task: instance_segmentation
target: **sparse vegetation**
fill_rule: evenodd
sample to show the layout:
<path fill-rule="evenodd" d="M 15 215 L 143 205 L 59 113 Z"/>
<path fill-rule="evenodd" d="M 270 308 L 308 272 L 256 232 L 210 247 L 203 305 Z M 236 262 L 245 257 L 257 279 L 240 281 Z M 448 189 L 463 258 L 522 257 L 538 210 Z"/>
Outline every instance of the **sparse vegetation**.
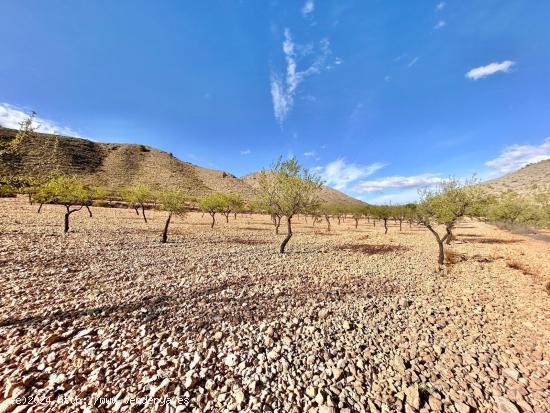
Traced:
<path fill-rule="evenodd" d="M 141 208 L 142 216 L 146 224 L 147 222 L 147 218 L 145 213 L 146 205 L 153 200 L 153 196 L 152 192 L 148 186 L 144 185 L 135 185 L 125 190 L 123 193 L 124 200 L 135 210 L 137 215 L 139 215 L 138 209 Z"/>
<path fill-rule="evenodd" d="M 262 171 L 260 178 L 259 204 L 264 205 L 267 210 L 279 215 L 286 217 L 287 225 L 287 235 L 280 245 L 280 253 L 284 253 L 287 244 L 293 235 L 292 230 L 292 218 L 298 213 L 307 214 L 315 210 L 319 204 L 318 194 L 317 193 L 321 186 L 321 181 L 300 165 L 294 157 L 285 161 L 279 159 L 273 167 L 268 171 Z"/>
<path fill-rule="evenodd" d="M 211 228 L 213 228 L 215 224 L 215 215 L 218 213 L 223 213 L 224 208 L 229 208 L 226 194 L 218 193 L 213 193 L 203 197 L 199 199 L 198 205 L 201 210 L 206 213 L 210 215 L 212 220 L 211 224 Z"/>
<path fill-rule="evenodd" d="M 89 199 L 89 193 L 82 182 L 73 177 L 60 176 L 50 180 L 41 187 L 37 195 L 41 204 L 50 203 L 64 206 L 66 210 L 64 217 L 64 233 L 68 233 L 70 228 L 70 216 L 74 213 L 80 211 L 87 203 Z"/>
<path fill-rule="evenodd" d="M 184 216 L 187 211 L 186 204 L 186 197 L 184 193 L 180 191 L 174 190 L 166 190 L 161 192 L 160 192 L 158 196 L 159 206 L 162 210 L 169 212 L 168 213 L 161 239 L 161 243 L 166 243 L 168 239 L 168 232 L 170 223 L 173 216 L 176 215 L 181 217 Z"/>

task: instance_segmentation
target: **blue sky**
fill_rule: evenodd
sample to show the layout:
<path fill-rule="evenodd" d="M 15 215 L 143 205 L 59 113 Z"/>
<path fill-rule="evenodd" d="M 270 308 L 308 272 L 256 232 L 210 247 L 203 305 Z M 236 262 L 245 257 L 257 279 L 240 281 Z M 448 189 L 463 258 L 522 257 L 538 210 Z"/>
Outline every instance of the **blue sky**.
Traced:
<path fill-rule="evenodd" d="M 377 0 L 213 1 L 3 0 L 0 5 L 0 125 L 15 126 L 25 111 L 37 110 L 42 130 L 76 134 L 99 141 L 141 143 L 157 147 L 193 163 L 242 175 L 268 166 L 279 156 L 292 154 L 323 177 L 329 185 L 370 202 L 404 202 L 415 198 L 418 188 L 435 183 L 450 175 L 464 177 L 476 172 L 483 178 L 493 177 L 550 156 L 550 50 L 548 31 L 550 3 L 545 1 L 506 0 L 390 1 Z"/>

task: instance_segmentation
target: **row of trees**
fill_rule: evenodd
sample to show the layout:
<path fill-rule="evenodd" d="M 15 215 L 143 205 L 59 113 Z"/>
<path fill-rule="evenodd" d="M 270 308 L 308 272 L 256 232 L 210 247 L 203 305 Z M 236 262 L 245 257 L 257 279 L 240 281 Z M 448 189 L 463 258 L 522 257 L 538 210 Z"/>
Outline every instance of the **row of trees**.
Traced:
<path fill-rule="evenodd" d="M 147 222 L 146 209 L 155 208 L 168 212 L 161 239 L 163 243 L 167 241 L 170 222 L 174 216 L 181 216 L 195 206 L 212 217 L 211 228 L 215 225 L 217 213 L 223 215 L 228 223 L 230 215 L 246 210 L 268 214 L 272 217 L 277 234 L 282 217 L 286 222 L 286 236 L 281 242 L 279 250 L 282 254 L 293 235 L 292 224 L 294 217 L 300 214 L 313 217 L 313 225 L 324 218 L 329 232 L 332 218 L 340 222 L 348 218 L 354 219 L 356 228 L 362 218 L 376 226 L 381 221 L 387 234 L 389 219 L 398 222 L 401 231 L 403 222 L 414 223 L 424 226 L 433 234 L 438 246 L 438 264 L 443 265 L 446 246 L 452 241 L 454 228 L 465 216 L 511 223 L 527 223 L 550 224 L 550 197 L 547 191 L 532 198 L 525 198 L 513 193 L 506 193 L 499 197 L 487 195 L 476 182 L 449 179 L 434 189 L 424 190 L 418 203 L 403 205 L 353 205 L 320 203 L 319 192 L 322 184 L 319 178 L 313 175 L 293 158 L 288 160 L 279 159 L 271 169 L 260 173 L 258 196 L 254 202 L 246 205 L 237 194 L 213 193 L 196 200 L 177 190 L 167 190 L 156 192 L 143 185 L 137 185 L 122 191 L 118 199 L 122 200 Z M 0 187 L 6 186 L 10 192 L 29 193 L 30 199 L 40 204 L 39 212 L 47 202 L 65 206 L 64 231 L 68 233 L 70 215 L 86 207 L 92 217 L 90 206 L 95 201 L 114 197 L 105 189 L 88 187 L 75 177 L 58 176 L 40 184 L 29 178 L 0 179 Z"/>

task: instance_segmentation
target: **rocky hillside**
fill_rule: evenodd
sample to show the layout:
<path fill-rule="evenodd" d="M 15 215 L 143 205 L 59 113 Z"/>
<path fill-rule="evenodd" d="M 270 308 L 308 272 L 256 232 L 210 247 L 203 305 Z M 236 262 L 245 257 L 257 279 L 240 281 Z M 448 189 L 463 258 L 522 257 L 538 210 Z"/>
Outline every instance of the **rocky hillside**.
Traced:
<path fill-rule="evenodd" d="M 239 193 L 246 199 L 253 199 L 255 190 L 255 173 L 240 179 L 228 172 L 205 168 L 177 159 L 171 154 L 148 146 L 136 144 L 111 144 L 94 142 L 84 139 L 37 133 L 31 137 L 24 139 L 17 147 L 15 151 L 0 153 L 0 175 L 29 175 L 37 177 L 47 176 L 54 172 L 78 176 L 90 184 L 104 186 L 113 190 L 118 190 L 141 182 L 153 188 L 179 188 L 194 196 L 199 196 L 212 192 L 226 192 Z M 361 202 L 331 188 L 323 188 L 322 200 L 342 202 Z M 4 146 L 15 138 L 16 130 L 0 127 L 0 146 Z"/>
<path fill-rule="evenodd" d="M 491 191 L 497 193 L 503 192 L 509 190 L 519 193 L 533 193 L 550 190 L 550 158 L 533 164 L 530 164 L 514 172 L 508 174 L 496 179 L 484 182 L 483 185 Z"/>

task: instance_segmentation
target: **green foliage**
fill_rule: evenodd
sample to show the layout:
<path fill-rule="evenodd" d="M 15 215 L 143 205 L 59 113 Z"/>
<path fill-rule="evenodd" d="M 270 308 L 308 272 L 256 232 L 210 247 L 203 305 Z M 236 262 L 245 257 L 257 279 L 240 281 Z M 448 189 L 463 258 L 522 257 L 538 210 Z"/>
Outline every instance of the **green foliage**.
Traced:
<path fill-rule="evenodd" d="M 533 196 L 523 196 L 511 191 L 507 191 L 499 196 L 491 199 L 489 203 L 483 208 L 482 215 L 493 221 L 503 222 L 507 224 L 525 224 L 543 227 L 550 227 L 550 191 L 541 192 Z"/>
<path fill-rule="evenodd" d="M 38 202 L 43 203 L 50 203 L 68 206 L 79 205 L 85 205 L 90 198 L 90 194 L 83 183 L 75 177 L 59 176 L 50 180 L 40 187 L 35 197 Z"/>
<path fill-rule="evenodd" d="M 319 205 L 319 199 L 317 193 L 321 186 L 321 182 L 319 178 L 315 176 L 301 166 L 295 157 L 285 161 L 280 158 L 273 166 L 270 171 L 261 171 L 259 179 L 260 188 L 258 198 L 258 204 L 262 205 L 266 211 L 288 217 L 291 217 L 300 213 L 307 214 L 315 210 Z"/>
<path fill-rule="evenodd" d="M 159 203 L 158 208 L 168 212 L 175 215 L 183 216 L 187 211 L 186 203 L 187 199 L 186 195 L 182 191 L 176 190 L 166 190 L 160 192 L 157 198 Z"/>
<path fill-rule="evenodd" d="M 198 204 L 199 209 L 205 212 L 212 214 L 224 212 L 223 211 L 227 204 L 227 195 L 222 193 L 211 193 L 199 199 Z"/>
<path fill-rule="evenodd" d="M 139 206 L 143 207 L 146 203 L 152 201 L 154 197 L 153 196 L 152 192 L 148 186 L 142 184 L 138 184 L 124 190 L 122 194 L 124 200 L 133 206 Z"/>

